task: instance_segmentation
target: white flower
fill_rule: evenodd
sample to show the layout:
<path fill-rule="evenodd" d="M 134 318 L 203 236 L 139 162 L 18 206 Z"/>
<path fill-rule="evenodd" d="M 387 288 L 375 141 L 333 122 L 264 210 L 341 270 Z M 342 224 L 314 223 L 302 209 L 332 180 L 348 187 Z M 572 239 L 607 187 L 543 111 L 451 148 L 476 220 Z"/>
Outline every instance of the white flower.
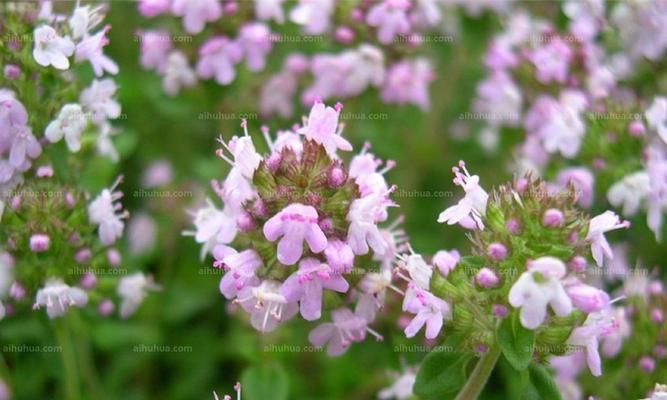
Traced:
<path fill-rule="evenodd" d="M 305 32 L 309 34 L 320 34 L 324 32 L 329 28 L 330 20 L 334 7 L 334 0 L 300 0 L 298 5 L 293 8 L 290 13 L 290 17 L 291 21 L 299 25 L 305 25 Z"/>
<path fill-rule="evenodd" d="M 269 20 L 274 19 L 277 23 L 282 24 L 284 21 L 284 15 L 282 7 L 282 3 L 286 0 L 255 0 L 255 13 L 258 19 L 263 20 Z"/>
<path fill-rule="evenodd" d="M 4 253 L 0 253 L 0 299 L 4 298 L 9 288 L 13 281 L 13 259 L 8 253 Z M 1 300 L 0 302 L 0 320 L 4 319 L 5 313 L 5 309 Z"/>
<path fill-rule="evenodd" d="M 394 377 L 392 385 L 381 390 L 378 394 L 378 398 L 382 400 L 394 399 L 399 400 L 405 400 L 413 398 L 413 387 L 416 380 L 416 371 L 412 369 L 406 369 L 399 377 Z"/>
<path fill-rule="evenodd" d="M 667 143 L 667 97 L 656 97 L 650 107 L 646 110 L 645 115 L 649 127 L 653 128 L 662 140 L 663 142 Z"/>
<path fill-rule="evenodd" d="M 488 199 L 488 195 L 485 191 L 479 184 L 479 176 L 475 175 L 471 176 L 465 167 L 465 163 L 460 160 L 459 165 L 463 172 L 462 174 L 455 166 L 453 170 L 456 176 L 454 180 L 455 184 L 464 188 L 465 196 L 457 204 L 448 208 L 441 213 L 438 218 L 438 223 L 442 223 L 446 222 L 451 225 L 461 222 L 465 217 L 472 217 L 479 229 L 483 229 L 484 227 L 481 217 L 485 215 L 486 207 Z"/>
<path fill-rule="evenodd" d="M 81 146 L 80 140 L 81 134 L 87 123 L 85 115 L 80 104 L 71 103 L 63 106 L 59 113 L 57 118 L 49 123 L 45 131 L 45 135 L 48 140 L 53 143 L 60 141 L 64 137 L 70 151 L 75 152 L 79 151 Z"/>
<path fill-rule="evenodd" d="M 650 180 L 647 172 L 642 170 L 625 176 L 619 181 L 612 185 L 607 192 L 607 197 L 609 201 L 613 206 L 618 207 L 623 206 L 622 214 L 625 216 L 632 216 L 636 214 L 641 204 L 646 198 L 650 191 Z"/>
<path fill-rule="evenodd" d="M 116 133 L 109 123 L 106 122 L 99 126 L 97 139 L 96 144 L 98 152 L 102 155 L 108 156 L 113 162 L 117 162 L 119 158 L 119 155 L 110 137 Z"/>
<path fill-rule="evenodd" d="M 433 267 L 425 262 L 422 256 L 419 254 L 412 253 L 406 257 L 404 256 L 399 256 L 402 262 L 401 267 L 406 270 L 409 274 L 412 282 L 418 287 L 425 290 L 429 290 L 430 279 L 433 273 Z"/>
<path fill-rule="evenodd" d="M 177 94 L 182 87 L 190 87 L 194 85 L 197 80 L 195 72 L 189 65 L 187 59 L 183 53 L 179 51 L 171 51 L 167 57 L 166 63 L 164 68 L 163 87 L 167 94 L 173 96 Z"/>
<path fill-rule="evenodd" d="M 68 57 L 72 55 L 75 48 L 74 44 L 69 37 L 60 37 L 52 27 L 45 25 L 41 25 L 34 30 L 34 40 L 33 57 L 38 64 L 46 67 L 50 65 L 57 69 L 64 70 L 68 69 L 70 65 Z"/>
<path fill-rule="evenodd" d="M 101 22 L 103 18 L 100 12 L 103 6 L 99 6 L 92 8 L 89 6 L 80 6 L 75 8 L 72 15 L 69 20 L 69 25 L 72 31 L 72 39 L 78 39 L 88 35 L 89 30 L 91 29 Z"/>
<path fill-rule="evenodd" d="M 512 287 L 509 293 L 509 303 L 516 308 L 521 308 L 520 319 L 523 326 L 529 329 L 535 329 L 540 326 L 547 316 L 547 308 L 549 304 L 557 316 L 567 316 L 572 310 L 572 303 L 562 286 L 561 279 L 566 275 L 566 268 L 563 262 L 556 258 L 546 256 L 529 262 L 527 271 L 522 274 Z"/>
<path fill-rule="evenodd" d="M 154 283 L 151 279 L 140 272 L 138 272 L 124 277 L 119 280 L 116 290 L 117 294 L 122 298 L 120 309 L 119 311 L 121 318 L 126 318 L 135 312 L 136 310 L 143 301 L 147 294 L 148 290 L 158 290 L 159 286 Z"/>
<path fill-rule="evenodd" d="M 120 204 L 115 202 L 123 195 L 119 192 L 112 192 L 114 188 L 104 189 L 97 198 L 90 203 L 88 207 L 88 214 L 90 222 L 99 225 L 99 229 L 98 233 L 100 240 L 105 246 L 113 244 L 117 238 L 121 237 L 123 232 L 124 224 L 122 220 L 125 214 L 116 214 L 116 211 L 120 209 Z"/>
<path fill-rule="evenodd" d="M 598 266 L 602 266 L 604 261 L 605 256 L 609 259 L 613 259 L 613 255 L 610 246 L 603 234 L 612 230 L 629 227 L 629 222 L 625 221 L 621 222 L 619 217 L 613 211 L 607 211 L 591 219 L 589 225 L 589 230 L 585 240 L 590 241 L 591 247 L 592 255 Z"/>
<path fill-rule="evenodd" d="M 92 113 L 91 119 L 95 124 L 100 124 L 109 119 L 114 119 L 120 116 L 121 109 L 119 104 L 113 97 L 118 87 L 112 79 L 107 78 L 102 80 L 94 79 L 90 86 L 83 90 L 79 97 L 79 101 L 84 108 Z"/>
<path fill-rule="evenodd" d="M 223 211 L 219 209 L 207 198 L 206 206 L 198 210 L 194 213 L 195 232 L 186 231 L 184 234 L 194 236 L 197 243 L 203 244 L 200 256 L 203 259 L 208 252 L 217 244 L 226 244 L 231 243 L 234 239 L 238 230 L 236 222 L 237 215 L 229 210 L 227 206 Z"/>
<path fill-rule="evenodd" d="M 350 223 L 348 231 L 347 242 L 355 254 L 360 255 L 368 253 L 370 245 L 375 254 L 384 254 L 387 248 L 387 244 L 376 223 L 386 220 L 387 216 L 387 199 L 383 196 L 376 194 L 371 194 L 353 201 L 348 212 L 347 219 Z"/>
<path fill-rule="evenodd" d="M 38 290 L 36 295 L 35 302 L 33 309 L 38 309 L 42 306 L 46 306 L 48 316 L 52 319 L 58 317 L 63 316 L 70 306 L 82 307 L 88 302 L 88 297 L 85 291 L 77 287 L 71 287 L 67 285 L 59 279 L 52 279 L 47 281 L 44 287 Z"/>

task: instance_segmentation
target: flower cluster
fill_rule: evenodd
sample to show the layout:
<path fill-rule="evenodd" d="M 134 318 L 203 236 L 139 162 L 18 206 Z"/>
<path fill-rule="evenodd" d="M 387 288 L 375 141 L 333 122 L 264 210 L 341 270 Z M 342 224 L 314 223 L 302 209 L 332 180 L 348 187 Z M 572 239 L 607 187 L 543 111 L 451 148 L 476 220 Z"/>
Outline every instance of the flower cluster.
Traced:
<path fill-rule="evenodd" d="M 388 196 L 394 189 L 386 184 L 383 174 L 393 167 L 391 160 L 381 169 L 381 162 L 364 147 L 361 153 L 353 157 L 348 167 L 339 156 L 340 151 L 352 151 L 352 146 L 341 134 L 338 118 L 342 106 L 329 107 L 318 101 L 302 125 L 280 133 L 272 140 L 267 129 L 263 129 L 269 152 L 263 156 L 258 153 L 243 121 L 244 135 L 220 141 L 224 148 L 217 154 L 233 167 L 223 182 L 213 181 L 212 186 L 223 206 L 219 209 L 212 201 L 194 213 L 195 240 L 203 245 L 202 255 L 211 252 L 215 260 L 212 266 L 226 270 L 220 282 L 220 292 L 249 313 L 253 327 L 264 332 L 274 330 L 280 322 L 290 319 L 298 313 L 307 321 L 321 320 L 324 310 L 331 310 L 330 321 L 319 326 L 310 333 L 311 343 L 320 346 L 328 343 L 329 355 L 341 354 L 352 342 L 364 340 L 367 332 L 375 333 L 369 326 L 382 302 L 386 288 L 390 285 L 392 259 L 405 241 L 404 234 L 393 225 L 383 229 L 378 225 L 388 219 L 388 208 L 395 205 Z M 353 312 L 348 303 L 357 304 Z"/>
<path fill-rule="evenodd" d="M 665 196 L 664 162 L 667 145 L 664 129 L 667 112 L 667 102 L 652 88 L 645 91 L 633 84 L 644 63 L 652 63 L 661 56 L 667 47 L 662 38 L 665 31 L 660 22 L 667 19 L 667 9 L 658 2 L 640 2 L 636 4 L 615 4 L 607 9 L 602 1 L 586 2 L 568 1 L 563 4 L 563 14 L 570 21 L 566 31 L 561 31 L 547 21 L 519 12 L 508 20 L 507 29 L 494 38 L 486 54 L 487 78 L 478 85 L 474 108 L 485 116 L 487 124 L 483 136 L 483 145 L 490 147 L 497 146 L 501 129 L 510 130 L 522 129 L 525 133 L 524 141 L 516 148 L 516 170 L 520 173 L 531 171 L 542 174 L 557 188 L 572 182 L 579 193 L 579 205 L 590 208 L 594 197 L 606 197 L 613 206 L 622 208 L 624 217 L 633 217 L 642 209 L 646 210 L 647 224 L 659 241 L 662 235 L 662 215 L 667 207 Z M 658 71 L 650 79 L 657 79 L 663 73 Z M 620 53 L 611 49 L 622 48 Z"/>
<path fill-rule="evenodd" d="M 143 300 L 146 290 L 155 287 L 150 279 L 139 273 L 120 278 L 121 251 L 114 246 L 122 236 L 127 215 L 119 201 L 122 195 L 117 189 L 120 179 L 93 199 L 76 177 L 90 160 L 87 144 L 94 142 L 99 152 L 115 160 L 119 157 L 109 136 L 113 133 L 110 121 L 120 116 L 120 106 L 114 98 L 118 86 L 109 78 L 83 82 L 71 68 L 70 57 L 77 63 L 89 61 L 98 79 L 106 72 L 113 74 L 118 72 L 118 66 L 103 53 L 109 26 L 94 31 L 103 19 L 105 7 L 75 4 L 70 15 L 54 13 L 52 1 L 43 1 L 37 13 L 28 8 L 10 8 L 0 27 L 0 34 L 8 39 L 7 45 L 0 48 L 4 66 L 0 86 L 0 252 L 0 315 L 18 315 L 21 309 L 45 309 L 50 319 L 62 316 L 72 307 L 83 307 L 92 302 L 102 316 L 110 314 L 115 308 L 112 297 L 118 296 L 121 316 L 129 316 Z M 64 139 L 70 152 L 79 152 L 78 157 L 71 156 L 56 143 Z M 27 32 L 32 32 L 32 40 L 23 40 Z"/>
<path fill-rule="evenodd" d="M 283 1 L 263 0 L 249 2 L 197 0 L 192 4 L 175 0 L 144 0 L 138 6 L 140 13 L 149 18 L 171 15 L 182 18 L 183 36 L 161 28 L 145 29 L 138 32 L 141 49 L 141 64 L 146 69 L 156 71 L 163 79 L 163 87 L 168 94 L 175 95 L 183 88 L 193 86 L 199 80 L 214 79 L 219 85 L 229 85 L 235 80 L 238 67 L 242 62 L 250 72 L 257 73 L 264 70 L 271 52 L 283 42 L 300 42 L 309 47 L 310 43 L 332 42 L 330 48 L 344 48 L 337 52 L 326 51 L 319 45 L 313 54 L 292 53 L 284 60 L 282 69 L 270 76 L 261 88 L 261 109 L 264 115 L 278 114 L 286 118 L 292 116 L 294 98 L 301 86 L 300 102 L 309 106 L 316 98 L 327 99 L 354 97 L 370 88 L 378 88 L 381 100 L 387 103 L 412 104 L 426 111 L 430 106 L 429 85 L 435 78 L 430 61 L 419 54 L 426 43 L 441 43 L 453 40 L 446 14 L 454 14 L 455 1 L 444 4 L 433 1 L 387 0 L 360 3 L 352 6 L 330 0 L 300 1 L 287 11 Z M 290 23 L 302 31 L 300 36 L 277 33 Z M 466 2 L 460 2 L 472 14 L 478 14 L 485 4 L 473 6 Z M 495 11 L 502 12 L 506 5 L 487 4 Z"/>
<path fill-rule="evenodd" d="M 591 317 L 587 327 L 577 329 L 601 329 L 606 331 L 600 343 L 605 368 L 611 370 L 609 374 L 610 386 L 601 386 L 583 374 L 581 370 L 586 361 L 583 353 L 573 353 L 567 356 L 555 357 L 550 361 L 556 370 L 556 381 L 568 398 L 581 398 L 583 394 L 607 398 L 618 397 L 631 397 L 637 387 L 649 389 L 651 382 L 659 381 L 665 376 L 664 361 L 667 357 L 667 330 L 664 313 L 667 298 L 662 282 L 636 272 L 628 276 L 617 291 L 627 298 L 624 305 L 615 305 Z M 582 334 L 575 331 L 572 335 L 581 338 Z M 621 368 L 625 372 L 621 375 L 615 372 Z M 593 342 L 581 343 L 592 346 Z M 612 385 L 616 387 L 613 391 L 609 390 Z M 617 385 L 613 380 L 619 380 Z M 634 368 L 627 368 L 631 364 Z"/>
<path fill-rule="evenodd" d="M 478 176 L 469 174 L 464 163 L 453 169 L 455 176 L 454 182 L 465 190 L 465 197 L 440 214 L 439 222 L 461 225 L 472 231 L 473 255 L 460 257 L 458 253 L 443 251 L 436 254 L 429 265 L 422 256 L 414 253 L 399 256 L 397 276 L 408 282 L 402 310 L 415 315 L 404 331 L 407 337 L 414 336 L 424 325 L 426 339 L 453 336 L 462 338 L 459 347 L 468 352 L 484 353 L 498 347 L 517 370 L 528 367 L 517 362 L 518 358 L 543 362 L 552 354 L 564 354 L 580 346 L 585 349 L 590 369 L 595 376 L 601 374 L 597 340 L 615 332 L 616 324 L 596 317 L 609 309 L 611 301 L 606 292 L 592 285 L 588 270 L 588 259 L 590 255 L 600 267 L 605 259 L 613 256 L 605 232 L 629 226 L 610 210 L 591 219 L 577 209 L 573 186 L 569 185 L 562 191 L 552 192 L 543 181 L 526 176 L 498 188 L 489 194 L 480 185 Z M 522 337 L 522 349 L 515 348 L 517 337 Z"/>

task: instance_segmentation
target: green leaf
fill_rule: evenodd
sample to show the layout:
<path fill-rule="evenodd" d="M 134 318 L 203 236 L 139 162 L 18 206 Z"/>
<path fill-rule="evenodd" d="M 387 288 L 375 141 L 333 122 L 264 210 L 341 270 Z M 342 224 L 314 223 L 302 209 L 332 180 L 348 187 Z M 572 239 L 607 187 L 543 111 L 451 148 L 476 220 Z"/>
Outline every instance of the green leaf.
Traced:
<path fill-rule="evenodd" d="M 420 397 L 444 399 L 450 396 L 453 397 L 462 388 L 466 381 L 466 368 L 473 356 L 470 354 L 442 351 L 442 348 L 448 348 L 447 345 L 432 351 L 425 357 L 419 370 L 414 387 L 414 393 Z"/>
<path fill-rule="evenodd" d="M 529 370 L 530 382 L 530 386 L 523 396 L 523 400 L 561 400 L 560 393 L 549 371 L 543 366 L 534 364 L 530 366 Z"/>
<path fill-rule="evenodd" d="M 266 365 L 250 367 L 244 371 L 241 378 L 243 398 L 247 400 L 263 400 L 267 399 L 280 400 L 288 400 L 288 382 L 286 372 L 280 364 L 274 363 Z"/>
<path fill-rule="evenodd" d="M 532 357 L 535 338 L 535 332 L 525 328 L 520 324 L 518 313 L 515 312 L 503 320 L 497 329 L 496 336 L 503 354 L 512 366 L 519 371 L 526 369 L 530 363 Z"/>

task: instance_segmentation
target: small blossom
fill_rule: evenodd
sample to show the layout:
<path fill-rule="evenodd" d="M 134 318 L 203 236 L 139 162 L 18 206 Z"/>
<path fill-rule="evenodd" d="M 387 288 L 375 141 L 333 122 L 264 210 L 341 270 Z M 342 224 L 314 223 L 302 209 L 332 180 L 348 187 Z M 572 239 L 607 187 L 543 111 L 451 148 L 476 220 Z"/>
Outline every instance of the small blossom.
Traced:
<path fill-rule="evenodd" d="M 619 327 L 607 309 L 590 314 L 589 315 L 583 325 L 574 329 L 566 343 L 577 346 L 584 346 L 586 353 L 587 364 L 593 376 L 599 376 L 602 374 L 601 367 L 601 359 L 598 351 L 599 339 L 604 337 L 612 333 Z"/>
<path fill-rule="evenodd" d="M 650 107 L 646 110 L 645 115 L 648 125 L 656 132 L 663 142 L 667 143 L 667 97 L 656 97 Z"/>
<path fill-rule="evenodd" d="M 611 248 L 604 235 L 604 233 L 617 229 L 630 227 L 628 221 L 621 222 L 619 217 L 611 211 L 607 211 L 591 219 L 586 240 L 590 242 L 591 246 L 592 255 L 598 266 L 603 266 L 604 258 L 613 259 L 613 254 Z"/>
<path fill-rule="evenodd" d="M 558 227 L 562 225 L 564 221 L 564 216 L 561 210 L 555 209 L 547 209 L 543 215 L 542 220 L 542 224 L 547 227 Z"/>
<path fill-rule="evenodd" d="M 421 328 L 426 324 L 425 337 L 428 339 L 435 339 L 438 335 L 442 327 L 445 318 L 451 319 L 451 309 L 448 303 L 443 300 L 438 298 L 429 292 L 410 284 L 403 302 L 403 310 L 416 315 L 405 329 L 405 333 L 408 338 L 414 337 Z"/>
<path fill-rule="evenodd" d="M 167 56 L 164 67 L 163 82 L 163 87 L 166 93 L 172 96 L 176 95 L 181 89 L 193 86 L 198 81 L 195 73 L 190 66 L 186 57 L 181 51 L 173 50 Z"/>
<path fill-rule="evenodd" d="M 330 356 L 337 356 L 343 354 L 352 342 L 360 342 L 364 340 L 366 335 L 367 324 L 367 320 L 346 308 L 341 308 L 331 312 L 332 322 L 324 323 L 318 326 L 309 333 L 309 340 L 312 345 L 319 347 L 327 344 L 327 354 Z"/>
<path fill-rule="evenodd" d="M 507 248 L 501 243 L 494 242 L 490 244 L 487 249 L 487 254 L 491 257 L 497 261 L 501 261 L 507 258 L 508 252 Z"/>
<path fill-rule="evenodd" d="M 480 217 L 485 215 L 488 198 L 488 194 L 483 190 L 479 184 L 479 177 L 476 175 L 471 176 L 468 172 L 463 161 L 459 161 L 459 165 L 463 172 L 462 174 L 457 166 L 452 169 L 455 175 L 454 183 L 462 187 L 465 192 L 464 198 L 455 205 L 448 208 L 441 213 L 438 218 L 439 223 L 447 222 L 450 226 L 460 222 L 466 217 L 472 217 L 476 225 L 479 229 L 483 229 L 484 225 Z"/>
<path fill-rule="evenodd" d="M 577 281 L 566 284 L 565 291 L 572 301 L 573 305 L 577 308 L 586 313 L 590 313 L 599 311 L 605 308 L 609 305 L 609 298 L 608 294 L 601 290 Z"/>
<path fill-rule="evenodd" d="M 316 259 L 309 258 L 302 260 L 299 264 L 299 269 L 286 279 L 281 288 L 281 292 L 289 302 L 294 302 L 299 301 L 301 314 L 303 318 L 310 321 L 319 319 L 321 315 L 322 297 L 323 289 L 328 289 L 343 293 L 348 291 L 349 285 L 343 277 L 336 273 L 326 264 L 322 263 Z"/>
<path fill-rule="evenodd" d="M 74 54 L 75 46 L 69 37 L 60 37 L 51 26 L 41 25 L 34 30 L 34 48 L 32 53 L 35 60 L 39 65 L 47 67 L 51 64 L 55 69 L 66 70 L 70 67 L 68 57 Z"/>
<path fill-rule="evenodd" d="M 88 206 L 88 215 L 90 222 L 99 225 L 99 230 L 98 232 L 101 243 L 105 245 L 112 245 L 116 240 L 122 236 L 124 225 L 122 219 L 125 215 L 116 213 L 123 207 L 117 202 L 122 195 L 120 192 L 114 192 L 115 186 L 110 189 L 104 189 Z"/>
<path fill-rule="evenodd" d="M 366 17 L 366 21 L 369 26 L 377 27 L 378 31 L 378 40 L 385 45 L 391 43 L 396 35 L 404 35 L 410 32 L 410 24 L 406 12 L 410 7 L 410 0 L 386 0 L 377 4 L 370 8 Z"/>
<path fill-rule="evenodd" d="M 92 112 L 91 120 L 95 123 L 100 124 L 109 119 L 114 119 L 120 116 L 121 109 L 119 104 L 113 97 L 117 89 L 115 82 L 110 79 L 105 79 L 101 80 L 93 80 L 90 86 L 82 91 L 79 98 L 80 104 L 86 109 Z"/>
<path fill-rule="evenodd" d="M 566 275 L 565 265 L 559 260 L 553 257 L 542 257 L 529 262 L 527 271 L 522 274 L 512 287 L 509 293 L 509 303 L 516 308 L 521 308 L 520 319 L 523 326 L 529 329 L 535 329 L 541 325 L 547 315 L 547 308 L 549 304 L 557 316 L 567 316 L 572 310 L 572 303 L 565 291 L 560 280 Z"/>
<path fill-rule="evenodd" d="M 143 273 L 138 272 L 124 277 L 119 280 L 116 290 L 117 294 L 121 297 L 120 314 L 121 318 L 126 318 L 133 314 L 146 297 L 149 290 L 156 290 L 160 288 L 153 282 L 151 278 L 144 275 Z"/>
<path fill-rule="evenodd" d="M 492 288 L 497 286 L 499 282 L 499 279 L 495 272 L 489 268 L 485 267 L 480 269 L 476 275 L 476 280 L 478 284 L 484 288 Z"/>
<path fill-rule="evenodd" d="M 386 220 L 387 216 L 386 205 L 391 202 L 382 195 L 372 194 L 353 201 L 347 216 L 347 220 L 351 223 L 348 230 L 347 242 L 350 246 L 355 254 L 360 255 L 368 253 L 370 246 L 376 254 L 382 254 L 386 251 L 387 245 L 376 223 Z"/>
<path fill-rule="evenodd" d="M 45 234 L 35 234 L 30 237 L 30 247 L 31 251 L 36 252 L 43 252 L 48 250 L 50 242 L 49 236 Z"/>
<path fill-rule="evenodd" d="M 185 31 L 191 34 L 196 34 L 202 31 L 206 23 L 215 21 L 222 16 L 222 6 L 218 0 L 173 0 L 171 6 L 171 10 L 174 15 L 183 17 L 183 27 Z"/>
<path fill-rule="evenodd" d="M 315 253 L 320 253 L 327 247 L 327 239 L 318 224 L 318 219 L 317 210 L 311 206 L 307 206 L 299 203 L 295 203 L 288 206 L 266 222 L 263 228 L 263 232 L 266 238 L 271 241 L 275 241 L 282 236 L 278 246 L 277 258 L 282 264 L 289 265 L 295 264 L 301 257 L 303 250 L 303 245 L 304 239 L 308 244 L 310 250 Z"/>
<path fill-rule="evenodd" d="M 95 34 L 90 36 L 85 37 L 82 41 L 77 44 L 75 54 L 75 59 L 78 63 L 87 60 L 90 62 L 96 76 L 99 77 L 103 75 L 105 71 L 111 74 L 118 74 L 118 65 L 111 59 L 103 53 L 103 48 L 109 43 L 109 39 L 105 36 L 110 28 L 109 24 L 107 26 Z"/>
<path fill-rule="evenodd" d="M 60 280 L 54 279 L 48 281 L 43 288 L 39 289 L 36 295 L 34 309 L 38 309 L 42 306 L 46 306 L 48 315 L 50 319 L 63 316 L 70 306 L 82 307 L 88 302 L 88 296 L 82 289 L 75 287 L 70 287 Z"/>
<path fill-rule="evenodd" d="M 323 146 L 329 155 L 335 156 L 338 149 L 345 151 L 349 151 L 353 149 L 350 143 L 340 135 L 338 128 L 339 108 L 335 109 L 327 106 L 320 102 L 315 104 L 312 108 L 304 126 L 297 131 L 308 139 L 313 140 Z"/>
<path fill-rule="evenodd" d="M 566 168 L 559 173 L 557 179 L 558 183 L 564 187 L 569 184 L 571 184 L 575 190 L 577 201 L 583 208 L 588 208 L 592 205 L 594 188 L 594 176 L 587 168 L 579 167 L 573 168 Z"/>
<path fill-rule="evenodd" d="M 296 24 L 305 26 L 305 32 L 309 34 L 315 35 L 323 33 L 329 28 L 331 16 L 334 12 L 335 4 L 334 0 L 299 0 L 298 4 L 290 11 L 290 20 Z"/>
<path fill-rule="evenodd" d="M 82 108 L 79 104 L 67 104 L 62 107 L 57 118 L 49 123 L 45 131 L 45 135 L 48 140 L 53 143 L 60 141 L 64 137 L 70 151 L 77 152 L 81 149 L 80 137 L 84 129 L 87 124 L 87 120 Z"/>
<path fill-rule="evenodd" d="M 219 264 L 220 262 L 227 271 L 220 281 L 219 287 L 220 291 L 227 299 L 231 299 L 237 296 L 238 292 L 246 286 L 255 286 L 259 285 L 260 281 L 255 274 L 258 268 L 262 265 L 262 261 L 258 254 L 253 250 L 246 250 L 239 253 L 234 250 L 220 254 L 219 248 L 214 249 L 214 256 Z"/>
<path fill-rule="evenodd" d="M 441 250 L 436 252 L 432 259 L 433 265 L 437 267 L 441 274 L 445 277 L 454 269 L 460 260 L 460 253 L 456 250 L 446 251 L 448 250 Z"/>
<path fill-rule="evenodd" d="M 236 302 L 242 306 L 244 310 L 251 314 L 251 323 L 254 328 L 262 332 L 268 332 L 272 331 L 277 327 L 279 322 L 291 319 L 298 312 L 298 305 L 294 302 L 288 302 L 286 298 L 280 292 L 280 283 L 272 280 L 265 280 L 258 286 L 254 287 L 246 286 L 239 292 Z"/>
<path fill-rule="evenodd" d="M 272 47 L 270 27 L 262 23 L 255 22 L 246 24 L 240 28 L 237 40 L 243 50 L 249 70 L 255 72 L 263 70 L 266 64 L 266 58 Z"/>
<path fill-rule="evenodd" d="M 199 59 L 196 69 L 198 75 L 205 79 L 215 77 L 216 82 L 222 85 L 226 85 L 232 82 L 235 77 L 235 72 L 234 67 L 241 59 L 243 54 L 243 50 L 238 43 L 232 41 L 225 37 L 217 36 L 207 40 L 199 50 Z"/>

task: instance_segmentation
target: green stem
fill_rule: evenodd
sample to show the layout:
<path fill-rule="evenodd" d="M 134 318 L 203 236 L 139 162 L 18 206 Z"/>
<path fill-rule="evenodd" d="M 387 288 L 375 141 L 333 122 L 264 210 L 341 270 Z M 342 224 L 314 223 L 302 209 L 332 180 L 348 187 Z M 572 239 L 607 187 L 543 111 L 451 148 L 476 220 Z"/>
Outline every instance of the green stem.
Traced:
<path fill-rule="evenodd" d="M 461 391 L 460 391 L 454 400 L 474 400 L 478 398 L 484 387 L 500 355 L 501 351 L 498 345 L 494 345 L 480 358 L 475 367 Z"/>
<path fill-rule="evenodd" d="M 65 388 L 66 398 L 69 400 L 76 400 L 80 399 L 80 384 L 77 369 L 74 351 L 74 347 L 72 342 L 66 319 L 62 318 L 55 322 L 55 331 L 60 348 L 60 352 L 63 363 L 65 378 Z"/>

